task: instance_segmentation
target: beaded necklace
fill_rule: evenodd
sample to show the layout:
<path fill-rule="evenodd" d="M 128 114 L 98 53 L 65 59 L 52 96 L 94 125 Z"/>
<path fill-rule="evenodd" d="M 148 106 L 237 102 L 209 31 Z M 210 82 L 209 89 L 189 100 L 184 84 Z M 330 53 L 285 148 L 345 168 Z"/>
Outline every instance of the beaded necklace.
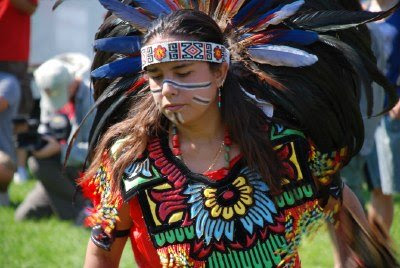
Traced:
<path fill-rule="evenodd" d="M 206 171 L 202 172 L 203 173 L 209 172 L 214 166 L 216 163 L 223 148 L 224 148 L 225 154 L 224 152 L 224 157 L 226 164 L 225 168 L 229 170 L 230 164 L 230 151 L 232 143 L 232 141 L 230 137 L 229 132 L 227 129 L 225 129 L 224 138 L 220 148 L 211 164 Z M 180 143 L 179 139 L 178 132 L 176 125 L 172 125 L 172 151 L 173 155 L 182 161 L 183 161 L 182 154 L 182 152 L 180 148 Z"/>

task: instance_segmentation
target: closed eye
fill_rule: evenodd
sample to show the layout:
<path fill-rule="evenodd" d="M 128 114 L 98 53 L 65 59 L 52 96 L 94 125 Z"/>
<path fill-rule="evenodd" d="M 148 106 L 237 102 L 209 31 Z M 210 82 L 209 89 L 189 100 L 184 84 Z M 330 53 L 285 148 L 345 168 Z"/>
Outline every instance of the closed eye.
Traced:
<path fill-rule="evenodd" d="M 188 72 L 181 73 L 177 73 L 177 76 L 182 78 L 186 77 L 192 73 L 192 71 L 188 71 Z"/>
<path fill-rule="evenodd" d="M 162 79 L 162 75 L 149 75 L 149 79 L 150 78 L 153 80 L 158 81 Z"/>

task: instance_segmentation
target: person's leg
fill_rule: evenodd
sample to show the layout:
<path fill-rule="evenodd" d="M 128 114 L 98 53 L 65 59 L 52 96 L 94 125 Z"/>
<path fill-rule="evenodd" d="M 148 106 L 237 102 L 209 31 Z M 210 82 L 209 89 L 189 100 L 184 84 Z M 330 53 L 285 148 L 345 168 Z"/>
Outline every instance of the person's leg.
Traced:
<path fill-rule="evenodd" d="M 26 150 L 21 148 L 17 148 L 16 150 L 17 156 L 17 169 L 14 175 L 13 181 L 16 183 L 23 183 L 27 181 L 28 179 L 28 174 L 26 170 L 27 151 Z"/>
<path fill-rule="evenodd" d="M 365 159 L 362 155 L 355 155 L 351 160 L 346 167 L 345 167 L 340 171 L 340 175 L 342 179 L 350 188 L 356 195 L 360 202 L 363 208 L 365 208 L 365 199 L 363 193 L 362 185 L 366 180 L 364 171 Z M 345 267 L 349 267 L 348 261 L 351 260 L 349 255 L 349 251 L 342 237 L 340 237 L 340 232 L 335 231 L 335 229 L 332 224 L 328 223 L 328 228 L 333 246 L 334 267 L 337 268 Z"/>
<path fill-rule="evenodd" d="M 393 120 L 387 116 L 382 119 L 382 123 L 378 128 L 376 132 L 376 154 L 377 160 L 368 165 L 371 177 L 379 177 L 380 181 L 379 185 L 373 185 L 373 189 L 371 195 L 371 205 L 369 209 L 368 217 L 371 225 L 381 230 L 383 234 L 388 235 L 393 221 L 394 206 L 392 194 L 394 190 L 394 181 L 399 179 L 400 163 L 399 158 L 395 156 L 399 153 L 400 147 L 400 120 Z M 375 162 L 379 163 L 378 168 L 373 168 L 373 163 Z M 379 173 L 375 172 L 379 169 Z"/>
<path fill-rule="evenodd" d="M 9 205 L 8 187 L 12 180 L 14 171 L 15 171 L 15 166 L 11 158 L 7 154 L 2 151 L 0 151 L 0 206 L 4 206 Z"/>
<path fill-rule="evenodd" d="M 50 200 L 47 194 L 45 189 L 40 181 L 38 181 L 33 189 L 27 196 L 24 200 L 17 208 L 15 214 L 15 221 L 21 221 L 29 219 L 38 219 L 48 217 L 53 214 L 51 205 Z"/>
<path fill-rule="evenodd" d="M 20 84 L 21 90 L 21 95 L 18 112 L 19 115 L 24 115 L 29 116 L 31 111 L 33 107 L 33 97 L 31 87 L 30 88 L 31 79 L 28 73 L 28 63 L 21 61 L 0 61 L 0 71 L 12 74 L 17 78 Z"/>
<path fill-rule="evenodd" d="M 393 199 L 392 195 L 387 195 L 383 193 L 381 189 L 373 189 L 371 196 L 371 205 L 368 212 L 368 216 L 370 223 L 375 225 L 379 223 L 378 227 L 383 224 L 386 232 L 388 233 L 391 227 L 393 221 L 394 207 Z"/>
<path fill-rule="evenodd" d="M 63 169 L 60 160 L 60 156 L 58 156 L 46 159 L 37 159 L 32 157 L 28 159 L 28 164 L 30 169 L 38 180 L 42 183 L 51 203 L 51 206 L 55 214 L 62 219 L 75 219 L 79 213 L 83 206 L 83 199 L 81 195 L 78 194 L 74 204 L 75 188 L 73 179 L 78 177 L 78 168 L 67 168 L 64 174 L 62 171 Z"/>

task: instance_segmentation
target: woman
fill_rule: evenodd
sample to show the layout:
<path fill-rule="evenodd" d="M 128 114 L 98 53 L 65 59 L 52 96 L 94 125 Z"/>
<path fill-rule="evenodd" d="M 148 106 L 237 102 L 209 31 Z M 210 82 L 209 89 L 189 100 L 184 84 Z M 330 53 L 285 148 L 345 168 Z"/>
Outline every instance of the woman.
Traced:
<path fill-rule="evenodd" d="M 151 1 L 164 14 L 148 29 L 150 18 L 155 16 L 157 12 L 140 1 L 134 1 L 133 7 L 114 1 L 101 1 L 104 6 L 132 25 L 122 24 L 112 16 L 108 17 L 100 30 L 99 36 L 107 37 L 96 41 L 95 48 L 100 51 L 94 65 L 107 64 L 92 71 L 97 89 L 108 87 L 98 96 L 97 104 L 111 97 L 119 96 L 103 114 L 107 119 L 128 96 L 133 96 L 127 117 L 100 135 L 106 123 L 99 116 L 95 137 L 102 136 L 92 157 L 91 165 L 81 182 L 84 192 L 94 201 L 95 211 L 89 219 L 93 229 L 86 256 L 85 267 L 117 267 L 128 235 L 139 267 L 200 267 L 205 266 L 300 267 L 297 251 L 301 235 L 312 231 L 327 219 L 355 227 L 346 236 L 359 265 L 395 262 L 384 246 L 371 238 L 362 218 L 356 215 L 358 202 L 335 174 L 362 145 L 362 126 L 357 100 L 360 83 L 365 83 L 360 70 L 373 73 L 372 63 L 367 71 L 354 63 L 368 61 L 353 57 L 351 47 L 329 36 L 318 35 L 318 31 L 350 27 L 347 23 L 334 20 L 332 28 L 315 21 L 308 21 L 304 17 L 311 7 L 318 11 L 316 2 L 288 1 L 280 5 L 257 1 L 223 3 L 211 2 L 209 6 L 201 2 L 183 4 L 173 1 Z M 142 41 L 141 56 L 142 76 L 137 75 L 137 61 L 134 54 L 139 49 L 137 30 L 147 32 Z M 367 239 L 361 244 L 351 234 L 354 230 Z M 372 245 L 364 256 L 359 246 Z M 367 21 L 363 18 L 352 22 L 352 26 Z M 179 8 L 196 7 L 202 12 Z M 316 31 L 303 31 L 311 25 Z M 259 19 L 251 19 L 251 14 L 257 14 Z M 379 16 L 371 13 L 369 20 Z M 142 7 L 140 14 L 134 6 Z M 344 209 L 340 209 L 343 199 Z"/>

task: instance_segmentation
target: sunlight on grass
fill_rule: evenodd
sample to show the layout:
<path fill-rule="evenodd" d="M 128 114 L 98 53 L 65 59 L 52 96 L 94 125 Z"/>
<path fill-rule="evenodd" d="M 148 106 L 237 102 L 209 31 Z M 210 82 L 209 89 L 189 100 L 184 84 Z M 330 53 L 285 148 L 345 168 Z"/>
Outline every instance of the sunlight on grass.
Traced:
<path fill-rule="evenodd" d="M 0 208 L 0 267 L 14 268 L 35 267 L 82 267 L 83 265 L 86 248 L 87 243 L 90 235 L 90 231 L 84 228 L 76 226 L 71 222 L 67 221 L 61 221 L 54 217 L 36 221 L 14 222 L 14 215 L 15 208 L 23 199 L 36 183 L 33 179 L 22 185 L 18 185 L 12 184 L 10 188 L 10 195 L 12 203 L 12 207 Z M 120 267 L 135 267 L 129 242 L 123 255 Z"/>

